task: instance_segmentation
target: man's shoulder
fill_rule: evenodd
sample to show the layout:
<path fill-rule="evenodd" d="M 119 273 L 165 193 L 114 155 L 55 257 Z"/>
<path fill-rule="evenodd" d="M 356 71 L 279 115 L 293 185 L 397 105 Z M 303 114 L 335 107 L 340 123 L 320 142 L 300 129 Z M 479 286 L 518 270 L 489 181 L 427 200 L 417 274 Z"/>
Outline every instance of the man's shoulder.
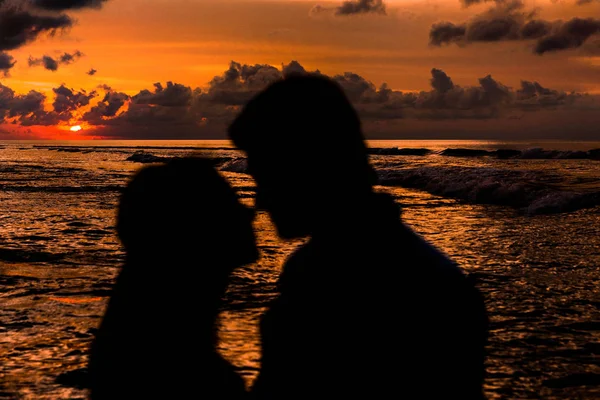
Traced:
<path fill-rule="evenodd" d="M 436 272 L 448 275 L 465 276 L 464 272 L 455 261 L 442 251 L 404 224 L 401 225 L 400 245 L 406 253 L 406 259 L 417 268 L 423 268 L 432 269 Z"/>

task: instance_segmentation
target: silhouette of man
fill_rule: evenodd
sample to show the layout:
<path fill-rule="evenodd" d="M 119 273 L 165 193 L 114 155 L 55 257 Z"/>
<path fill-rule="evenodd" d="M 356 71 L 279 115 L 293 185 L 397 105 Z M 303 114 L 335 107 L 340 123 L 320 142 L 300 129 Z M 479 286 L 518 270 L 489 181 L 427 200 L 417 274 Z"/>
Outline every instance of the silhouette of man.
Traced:
<path fill-rule="evenodd" d="M 313 75 L 296 75 L 274 83 L 250 101 L 229 128 L 229 134 L 236 146 L 246 152 L 249 172 L 257 184 L 256 203 L 269 212 L 281 238 L 311 237 L 285 263 L 279 282 L 279 294 L 261 320 L 262 360 L 261 370 L 252 390 L 253 397 L 260 399 L 360 398 L 459 399 L 482 399 L 487 318 L 482 296 L 459 267 L 402 223 L 399 208 L 389 195 L 373 192 L 376 176 L 369 162 L 358 116 L 339 86 L 327 78 Z"/>
<path fill-rule="evenodd" d="M 238 202 L 235 192 L 216 171 L 208 160 L 190 158 L 175 160 L 141 169 L 127 186 L 121 198 L 118 214 L 117 231 L 126 251 L 126 261 L 118 277 L 106 312 L 92 346 L 89 367 L 91 399 L 179 399 L 196 398 L 219 399 L 240 399 L 246 395 L 244 384 L 231 365 L 217 353 L 217 319 L 230 274 L 236 267 L 255 261 L 257 257 L 251 212 Z"/>

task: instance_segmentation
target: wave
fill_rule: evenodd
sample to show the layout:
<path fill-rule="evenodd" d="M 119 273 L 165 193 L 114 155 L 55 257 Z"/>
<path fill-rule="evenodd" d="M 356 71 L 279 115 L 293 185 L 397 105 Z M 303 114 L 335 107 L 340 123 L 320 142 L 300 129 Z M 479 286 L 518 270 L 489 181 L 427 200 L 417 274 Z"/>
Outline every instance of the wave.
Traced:
<path fill-rule="evenodd" d="M 164 157 L 158 156 L 142 151 L 137 151 L 126 159 L 125 161 L 128 161 L 142 163 L 158 163 L 162 162 L 167 161 L 173 157 Z"/>
<path fill-rule="evenodd" d="M 137 151 L 131 155 L 124 160 L 127 161 L 141 163 L 159 163 L 166 162 L 170 160 L 181 158 L 176 156 L 171 157 L 157 156 L 153 154 L 142 151 Z M 213 162 L 215 166 L 220 166 L 233 159 L 230 157 L 207 157 L 203 157 Z"/>
<path fill-rule="evenodd" d="M 42 193 L 98 193 L 117 192 L 121 192 L 124 186 L 118 185 L 94 186 L 28 186 L 14 185 L 0 184 L 0 191 L 9 192 L 19 192 Z"/>
<path fill-rule="evenodd" d="M 246 158 L 235 158 L 221 164 L 219 169 L 222 171 L 240 173 L 247 173 L 248 167 Z"/>
<path fill-rule="evenodd" d="M 488 168 L 456 167 L 441 167 L 433 166 L 399 170 L 385 170 L 379 171 L 380 184 L 386 186 L 398 186 L 423 190 L 436 195 L 460 199 L 466 202 L 476 204 L 494 204 L 517 208 L 529 215 L 536 215 L 569 212 L 600 205 L 600 191 L 588 192 L 577 192 L 570 190 L 565 190 L 559 186 L 562 178 L 529 171 L 517 171 Z"/>
<path fill-rule="evenodd" d="M 424 156 L 435 155 L 453 157 L 491 157 L 501 159 L 581 159 L 600 160 L 600 148 L 587 151 L 567 150 L 548 150 L 541 148 L 532 148 L 523 150 L 513 149 L 500 149 L 492 150 L 461 148 L 449 148 L 439 151 L 426 148 L 372 147 L 367 150 L 370 155 L 385 156 Z M 135 151 L 134 155 L 138 153 L 143 153 L 147 150 L 214 151 L 237 151 L 236 147 L 178 146 L 59 146 L 35 145 L 30 148 L 21 148 L 22 150 L 35 149 L 45 149 L 51 151 L 76 153 L 111 152 L 131 154 L 131 150 Z M 148 162 L 140 156 L 135 156 L 142 161 L 134 159 L 127 161 Z"/>
<path fill-rule="evenodd" d="M 375 155 L 395 155 L 418 156 L 423 156 L 431 154 L 432 150 L 425 148 L 368 148 L 368 154 Z"/>
<path fill-rule="evenodd" d="M 46 262 L 57 261 L 61 260 L 66 256 L 63 254 L 59 254 L 46 252 L 32 251 L 20 250 L 16 249 L 0 248 L 0 260 L 7 262 L 21 263 L 30 262 Z"/>
<path fill-rule="evenodd" d="M 451 157 L 491 157 L 501 159 L 581 159 L 600 160 L 600 149 L 594 149 L 587 151 L 576 151 L 546 150 L 542 148 L 533 148 L 524 150 L 510 149 L 485 150 L 481 149 L 455 148 L 448 148 L 437 152 L 426 148 L 371 148 L 367 151 L 372 155 L 383 155 L 420 156 L 437 155 Z"/>

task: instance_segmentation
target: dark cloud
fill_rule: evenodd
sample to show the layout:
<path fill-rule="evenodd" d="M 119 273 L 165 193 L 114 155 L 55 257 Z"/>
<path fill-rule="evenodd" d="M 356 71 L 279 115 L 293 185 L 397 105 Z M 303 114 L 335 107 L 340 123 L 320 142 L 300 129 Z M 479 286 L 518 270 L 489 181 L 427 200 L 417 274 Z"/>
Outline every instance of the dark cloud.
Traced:
<path fill-rule="evenodd" d="M 53 91 L 55 94 L 55 99 L 53 103 L 53 107 L 55 112 L 60 113 L 71 112 L 83 106 L 87 106 L 92 98 L 96 96 L 96 92 L 88 93 L 84 91 L 76 92 L 68 88 L 63 84 L 58 88 L 54 88 Z"/>
<path fill-rule="evenodd" d="M 53 111 L 44 111 L 44 104 L 46 97 L 42 92 L 32 91 L 24 95 L 17 95 L 12 89 L 0 84 L 0 123 L 12 122 L 24 126 L 41 125 L 45 126 L 50 125 L 55 125 L 71 115 L 60 115 Z"/>
<path fill-rule="evenodd" d="M 60 56 L 59 60 L 61 64 L 65 64 L 68 65 L 73 63 L 83 56 L 83 53 L 78 50 L 74 51 L 76 52 L 71 53 L 67 53 L 65 52 L 64 54 Z"/>
<path fill-rule="evenodd" d="M 340 85 L 344 90 L 346 94 L 352 102 L 356 103 L 359 102 L 369 94 L 375 93 L 375 85 L 361 76 L 357 74 L 349 72 L 345 72 L 344 74 L 332 76 L 332 79 Z"/>
<path fill-rule="evenodd" d="M 138 104 L 157 105 L 167 107 L 181 107 L 190 105 L 192 97 L 192 92 L 191 88 L 185 86 L 177 83 L 167 82 L 167 88 L 163 87 L 161 83 L 154 83 L 155 88 L 154 92 L 144 90 L 132 97 L 133 103 Z"/>
<path fill-rule="evenodd" d="M 43 112 L 43 108 L 44 102 L 46 98 L 44 94 L 36 91 L 31 91 L 25 95 L 14 96 L 8 115 L 9 117 L 22 116 L 26 116 L 32 113 L 38 113 Z"/>
<path fill-rule="evenodd" d="M 457 25 L 451 22 L 443 21 L 445 22 L 440 22 L 433 25 L 430 31 L 430 44 L 435 46 L 439 46 L 455 42 L 459 42 L 463 41 L 466 31 L 466 25 Z"/>
<path fill-rule="evenodd" d="M 461 0 L 461 3 L 466 7 L 468 7 L 472 5 L 477 4 L 483 3 L 487 1 L 493 1 L 491 0 Z"/>
<path fill-rule="evenodd" d="M 523 5 L 519 0 L 514 1 L 497 3 L 496 5 L 485 12 L 476 16 L 467 23 L 458 25 L 451 22 L 442 22 L 433 25 L 430 31 L 430 44 L 438 46 L 450 43 L 464 43 L 481 41 L 486 42 L 505 40 L 515 40 L 520 38 L 520 31 L 525 24 L 528 16 L 522 11 Z"/>
<path fill-rule="evenodd" d="M 522 39 L 538 39 L 543 37 L 551 31 L 552 27 L 552 23 L 542 20 L 529 20 L 521 27 L 520 34 Z"/>
<path fill-rule="evenodd" d="M 282 78 L 282 73 L 276 68 L 272 66 L 259 64 L 253 65 L 245 65 L 232 61 L 228 70 L 220 76 L 215 77 L 210 81 L 208 91 L 204 97 L 212 102 L 221 104 L 238 105 L 244 104 L 257 93 L 269 84 Z M 297 68 L 297 65 L 287 68 Z"/>
<path fill-rule="evenodd" d="M 4 76 L 8 76 L 10 69 L 17 63 L 11 55 L 5 53 L 0 51 L 0 71 Z"/>
<path fill-rule="evenodd" d="M 462 45 L 474 42 L 523 41 L 536 40 L 533 53 L 542 54 L 547 52 L 578 48 L 582 46 L 588 38 L 600 32 L 600 20 L 593 18 L 574 18 L 568 21 L 547 21 L 535 18 L 535 13 L 525 11 L 523 3 L 519 0 L 497 2 L 495 6 L 476 16 L 466 23 L 462 24 L 455 24 L 451 22 L 442 22 L 432 25 L 430 32 L 430 44 L 436 46 L 454 43 Z"/>
<path fill-rule="evenodd" d="M 86 73 L 91 76 L 92 76 L 96 74 L 97 72 L 97 70 L 93 68 L 92 68 Z"/>
<path fill-rule="evenodd" d="M 46 69 L 52 71 L 57 71 L 60 65 L 68 65 L 73 63 L 84 55 L 79 51 L 75 51 L 74 53 L 66 53 L 66 52 L 57 59 L 46 55 L 40 58 L 35 58 L 29 57 L 28 63 L 30 67 L 35 66 L 42 66 Z"/>
<path fill-rule="evenodd" d="M 232 62 L 227 70 L 210 81 L 206 89 L 192 88 L 175 82 L 157 83 L 152 90 L 143 90 L 131 97 L 124 93 L 116 92 L 106 85 L 98 86 L 106 92 L 99 102 L 88 107 L 96 92 L 75 91 L 63 85 L 54 89 L 53 111 L 43 111 L 46 99 L 42 93 L 33 91 L 26 95 L 17 95 L 9 88 L 0 85 L 0 119 L 22 125 L 50 125 L 79 118 L 98 130 L 93 135 L 117 138 L 138 138 L 142 139 L 177 138 L 181 139 L 223 137 L 226 127 L 250 98 L 273 82 L 293 74 L 320 74 L 320 72 L 308 72 L 299 62 L 293 61 L 279 69 L 265 64 L 248 65 Z M 569 93 L 545 87 L 537 81 L 524 80 L 518 89 L 510 88 L 489 75 L 480 78 L 474 86 L 460 86 L 442 69 L 432 68 L 430 81 L 431 89 L 419 92 L 404 92 L 392 89 L 384 83 L 378 86 L 359 74 L 346 72 L 329 77 L 341 86 L 357 110 L 366 126 L 394 126 L 396 120 L 402 119 L 404 124 L 416 124 L 408 121 L 446 121 L 453 126 L 453 120 L 475 121 L 495 118 L 494 126 L 509 121 L 520 120 L 531 112 L 539 112 L 543 115 L 568 112 L 586 117 L 600 110 L 600 103 L 596 97 L 577 93 Z"/>
<path fill-rule="evenodd" d="M 441 70 L 433 69 L 431 83 L 434 90 L 427 92 L 422 92 L 417 95 L 411 115 L 417 118 L 442 119 L 474 119 L 497 118 L 512 118 L 515 112 L 580 108 L 587 108 L 585 95 L 574 93 L 567 93 L 546 88 L 537 82 L 521 81 L 521 88 L 515 91 L 499 82 L 489 75 L 479 79 L 479 86 L 463 87 L 451 84 L 451 79 Z M 598 109 L 600 104 L 593 106 Z"/>
<path fill-rule="evenodd" d="M 38 38 L 41 34 L 48 34 L 52 35 L 73 25 L 73 21 L 68 15 L 36 15 L 24 9 L 15 7 L 0 7 L 0 51 L 13 50 L 33 41 Z"/>
<path fill-rule="evenodd" d="M 437 91 L 441 93 L 444 93 L 454 88 L 454 85 L 450 77 L 443 71 L 439 69 L 433 68 L 431 71 L 432 77 L 430 81 L 432 87 Z"/>
<path fill-rule="evenodd" d="M 521 81 L 521 89 L 517 90 L 517 95 L 520 100 L 526 100 L 534 97 L 541 96 L 557 96 L 558 92 L 557 91 L 545 88 L 537 82 Z"/>
<path fill-rule="evenodd" d="M 28 60 L 28 63 L 30 67 L 37 66 L 42 66 L 46 69 L 52 71 L 56 71 L 58 68 L 58 61 L 53 58 L 49 56 L 44 56 L 41 58 L 34 58 L 30 57 Z"/>
<path fill-rule="evenodd" d="M 297 61 L 293 60 L 287 65 L 283 65 L 282 68 L 282 73 L 283 77 L 286 77 L 297 74 L 306 74 L 307 72 L 303 66 L 299 63 Z"/>
<path fill-rule="evenodd" d="M 593 56 L 599 56 L 600 54 L 600 35 L 596 35 L 592 37 L 591 37 L 587 40 L 585 42 L 581 49 L 582 53 L 586 55 Z"/>
<path fill-rule="evenodd" d="M 337 15 L 347 15 L 360 14 L 373 13 L 385 15 L 386 13 L 386 6 L 382 0 L 353 0 L 351 1 L 344 1 L 341 6 L 337 7 L 335 13 Z"/>
<path fill-rule="evenodd" d="M 328 8 L 327 8 L 318 4 L 314 6 L 310 9 L 309 15 L 318 15 L 320 14 L 328 11 L 332 9 Z"/>
<path fill-rule="evenodd" d="M 36 7 L 47 10 L 52 11 L 63 11 L 77 9 L 89 8 L 100 9 L 107 0 L 32 0 L 32 4 Z"/>
<path fill-rule="evenodd" d="M 516 17 L 513 15 L 500 15 L 487 19 L 481 19 L 473 21 L 467 28 L 465 38 L 467 42 L 475 42 L 479 41 L 484 42 L 488 42 L 504 40 L 515 40 L 519 38 L 519 32 L 522 25 L 520 18 Z"/>
<path fill-rule="evenodd" d="M 83 119 L 93 125 L 100 125 L 108 118 L 115 117 L 124 105 L 130 100 L 130 96 L 124 93 L 110 91 L 110 87 L 109 89 L 102 101 L 101 101 L 88 112 L 84 114 Z"/>
<path fill-rule="evenodd" d="M 53 36 L 58 32 L 72 27 L 74 21 L 66 14 L 36 14 L 31 8 L 32 3 L 28 1 L 10 1 L 0 0 L 0 70 L 5 76 L 14 64 L 10 65 L 12 58 L 3 52 L 9 50 L 14 50 L 34 41 L 42 35 Z M 48 55 L 41 58 L 29 60 L 30 65 L 40 65 L 49 70 L 56 72 L 59 62 Z M 60 11 L 72 7 L 63 7 L 58 5 L 70 3 L 66 1 L 34 0 L 34 3 L 43 3 L 51 9 L 56 11 Z M 60 63 L 69 64 L 82 55 L 78 52 L 71 54 L 65 53 L 61 58 Z"/>
<path fill-rule="evenodd" d="M 190 101 L 169 102 L 156 100 L 156 94 L 167 90 L 161 85 L 156 85 L 154 91 L 143 90 L 128 102 L 127 95 L 109 92 L 100 103 L 84 116 L 89 125 L 102 125 L 110 137 L 169 138 L 177 131 L 177 138 L 210 137 L 219 136 L 249 98 L 273 82 L 291 74 L 309 73 L 300 63 L 293 61 L 279 69 L 263 64 L 248 65 L 232 62 L 229 68 L 210 82 L 207 90 L 194 89 L 175 83 L 171 84 L 173 98 L 181 98 L 173 93 L 187 93 L 191 95 Z M 416 93 L 396 91 L 383 84 L 377 88 L 372 82 L 357 74 L 350 72 L 331 76 L 343 89 L 358 111 L 365 123 L 390 121 L 400 119 L 435 120 L 476 120 L 495 118 L 506 120 L 518 112 L 557 109 L 564 109 L 577 106 L 583 99 L 582 95 L 570 94 L 545 88 L 537 82 L 523 81 L 521 89 L 515 91 L 488 75 L 478 80 L 478 85 L 462 87 L 455 84 L 443 70 L 435 68 L 431 70 L 431 90 Z"/>
<path fill-rule="evenodd" d="M 595 34 L 600 33 L 600 19 L 589 18 L 585 19 L 579 18 L 575 18 L 563 23 L 558 23 L 552 33 L 540 39 L 535 46 L 535 53 L 542 54 L 552 51 L 556 51 L 581 47 L 588 38 Z"/>
<path fill-rule="evenodd" d="M 309 15 L 318 15 L 323 13 L 332 12 L 337 16 L 344 16 L 360 14 L 372 14 L 387 15 L 386 6 L 383 0 L 350 0 L 348 1 L 344 1 L 339 7 L 324 7 L 317 4 L 311 9 Z"/>
<path fill-rule="evenodd" d="M 498 116 L 501 107 L 509 105 L 511 98 L 510 90 L 505 86 L 495 80 L 489 75 L 479 80 L 479 86 L 469 87 L 462 87 L 454 85 L 451 79 L 444 71 L 435 68 L 431 70 L 432 75 L 431 84 L 434 90 L 427 92 L 420 92 L 415 101 L 415 109 L 424 112 L 416 116 L 436 119 L 451 118 L 490 118 Z"/>

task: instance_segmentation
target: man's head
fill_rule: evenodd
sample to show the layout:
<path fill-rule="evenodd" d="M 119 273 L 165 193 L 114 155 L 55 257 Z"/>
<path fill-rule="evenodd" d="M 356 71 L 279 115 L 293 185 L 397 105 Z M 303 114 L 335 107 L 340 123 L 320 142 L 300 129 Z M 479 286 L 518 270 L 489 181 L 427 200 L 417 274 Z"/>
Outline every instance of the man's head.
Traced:
<path fill-rule="evenodd" d="M 338 210 L 340 205 L 346 202 L 345 196 L 356 198 L 370 193 L 375 182 L 375 175 L 369 163 L 358 115 L 338 84 L 325 77 L 313 75 L 296 75 L 274 83 L 250 101 L 229 128 L 229 135 L 237 147 L 247 153 L 249 170 L 257 182 L 257 205 L 269 211 L 280 235 L 287 238 L 309 235 L 323 223 L 325 217 Z"/>

